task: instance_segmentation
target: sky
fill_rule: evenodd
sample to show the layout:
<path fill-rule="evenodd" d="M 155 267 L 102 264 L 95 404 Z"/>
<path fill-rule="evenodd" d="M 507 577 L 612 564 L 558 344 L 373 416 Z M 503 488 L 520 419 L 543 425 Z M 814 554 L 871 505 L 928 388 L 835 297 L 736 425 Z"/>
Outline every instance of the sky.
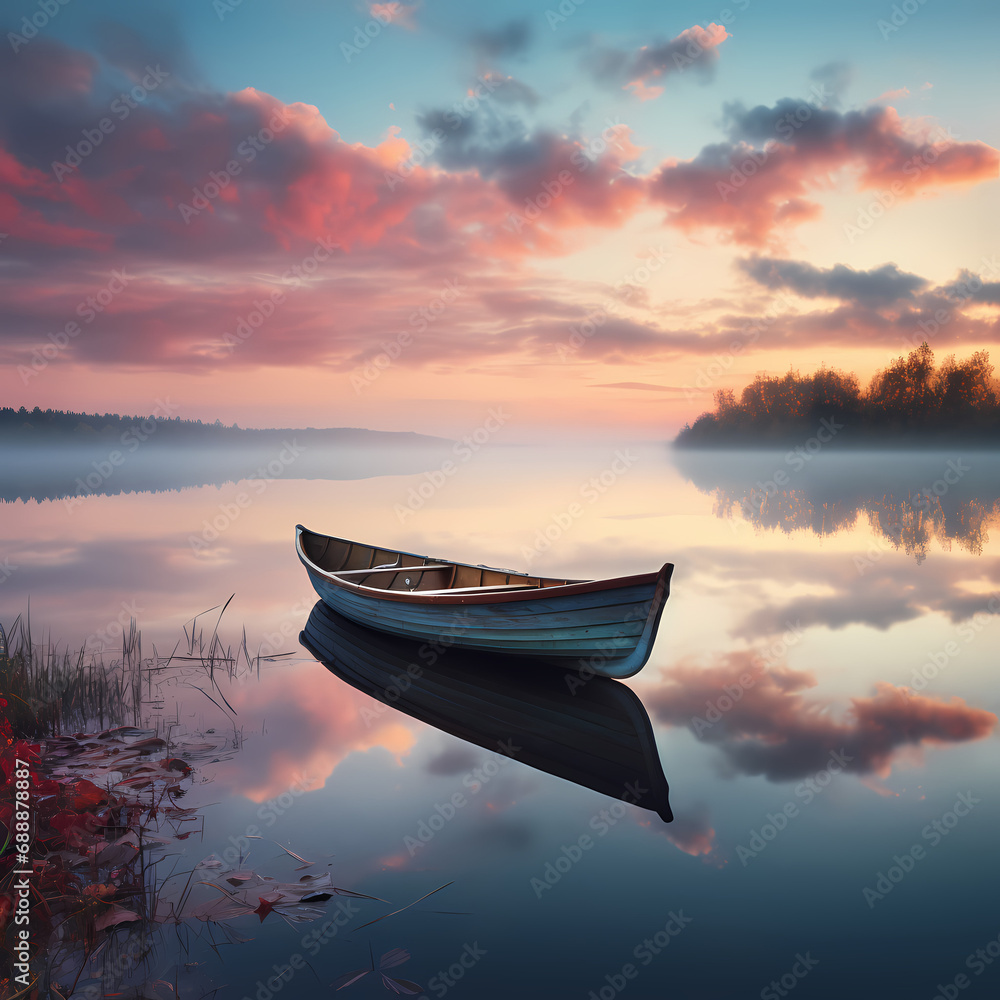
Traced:
<path fill-rule="evenodd" d="M 4 405 L 171 415 L 250 426 L 356 426 L 461 437 L 497 419 L 513 442 L 546 434 L 664 440 L 711 406 L 715 389 L 743 387 L 755 374 L 836 365 L 867 377 L 925 339 L 941 357 L 993 346 L 1000 302 L 1000 252 L 996 232 L 1000 123 L 993 110 L 1000 72 L 992 46 L 1000 11 L 987 2 L 807 5 L 759 0 L 664 4 L 594 0 L 487 5 L 430 0 L 382 4 L 329 0 L 47 1 L 9 0 L 0 27 L 0 359 L 6 375 Z"/>

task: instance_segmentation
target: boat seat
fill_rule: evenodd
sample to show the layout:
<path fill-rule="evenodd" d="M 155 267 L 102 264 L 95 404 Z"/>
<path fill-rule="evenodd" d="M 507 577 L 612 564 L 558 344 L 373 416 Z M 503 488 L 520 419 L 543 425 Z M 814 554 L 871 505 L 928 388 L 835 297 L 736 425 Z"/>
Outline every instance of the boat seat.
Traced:
<path fill-rule="evenodd" d="M 427 564 L 429 565 L 411 566 L 387 565 L 368 568 L 343 571 L 330 571 L 332 575 L 339 577 L 357 577 L 376 573 L 399 572 L 403 571 L 412 572 L 421 572 L 427 570 L 449 569 L 452 567 L 442 564 Z"/>
<path fill-rule="evenodd" d="M 451 594 L 473 592 L 489 592 L 516 589 L 521 590 L 535 590 L 539 589 L 535 585 L 513 584 L 502 584 L 482 587 L 474 587 L 454 588 L 435 590 L 424 590 L 419 592 L 421 596 Z"/>

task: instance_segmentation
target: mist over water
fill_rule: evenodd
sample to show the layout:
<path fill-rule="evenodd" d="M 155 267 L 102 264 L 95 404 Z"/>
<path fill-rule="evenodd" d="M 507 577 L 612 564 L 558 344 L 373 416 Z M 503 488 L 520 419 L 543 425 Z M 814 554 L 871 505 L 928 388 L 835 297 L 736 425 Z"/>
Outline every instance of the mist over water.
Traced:
<path fill-rule="evenodd" d="M 207 485 L 219 486 L 244 480 L 255 482 L 284 478 L 337 480 L 358 479 L 394 473 L 418 472 L 439 462 L 449 443 L 426 438 L 410 444 L 317 444 L 292 432 L 268 445 L 206 446 L 192 448 L 165 443 L 135 448 L 113 444 L 35 447 L 10 445 L 0 447 L 3 474 L 0 480 L 0 500 L 47 500 L 130 493 L 170 491 Z"/>

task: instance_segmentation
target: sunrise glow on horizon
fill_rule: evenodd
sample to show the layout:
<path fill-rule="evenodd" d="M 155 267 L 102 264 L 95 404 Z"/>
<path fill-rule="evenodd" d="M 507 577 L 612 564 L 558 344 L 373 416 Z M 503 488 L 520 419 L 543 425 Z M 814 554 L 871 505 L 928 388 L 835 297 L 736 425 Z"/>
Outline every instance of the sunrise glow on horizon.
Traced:
<path fill-rule="evenodd" d="M 835 365 L 867 378 L 924 339 L 940 357 L 990 348 L 996 340 L 1000 266 L 994 233 L 1000 137 L 988 94 L 989 40 L 930 4 L 901 19 L 856 3 L 814 12 L 806 30 L 790 2 L 766 8 L 745 0 L 722 7 L 516 3 L 498 14 L 453 3 L 328 5 L 299 0 L 282 15 L 234 2 L 190 6 L 103 4 L 102 22 L 72 3 L 50 18 L 24 2 L 7 11 L 0 60 L 0 248 L 6 405 L 146 414 L 168 397 L 182 417 L 254 426 L 353 426 L 460 437 L 480 424 L 491 407 L 508 407 L 507 440 L 529 440 L 538 433 L 664 440 L 711 406 L 715 389 L 741 389 L 756 374 Z"/>

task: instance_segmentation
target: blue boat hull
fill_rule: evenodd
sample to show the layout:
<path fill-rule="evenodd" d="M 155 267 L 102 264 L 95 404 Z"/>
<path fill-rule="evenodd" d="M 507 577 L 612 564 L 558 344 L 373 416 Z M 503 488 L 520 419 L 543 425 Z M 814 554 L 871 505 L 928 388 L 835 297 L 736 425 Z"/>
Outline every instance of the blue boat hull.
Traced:
<path fill-rule="evenodd" d="M 627 586 L 614 586 L 564 594 L 533 594 L 522 599 L 468 603 L 425 603 L 392 601 L 362 588 L 347 589 L 307 564 L 311 583 L 325 604 L 350 620 L 390 634 L 445 646 L 545 659 L 563 666 L 616 678 L 631 676 L 643 667 L 648 660 L 669 589 L 670 565 L 643 582 Z"/>

